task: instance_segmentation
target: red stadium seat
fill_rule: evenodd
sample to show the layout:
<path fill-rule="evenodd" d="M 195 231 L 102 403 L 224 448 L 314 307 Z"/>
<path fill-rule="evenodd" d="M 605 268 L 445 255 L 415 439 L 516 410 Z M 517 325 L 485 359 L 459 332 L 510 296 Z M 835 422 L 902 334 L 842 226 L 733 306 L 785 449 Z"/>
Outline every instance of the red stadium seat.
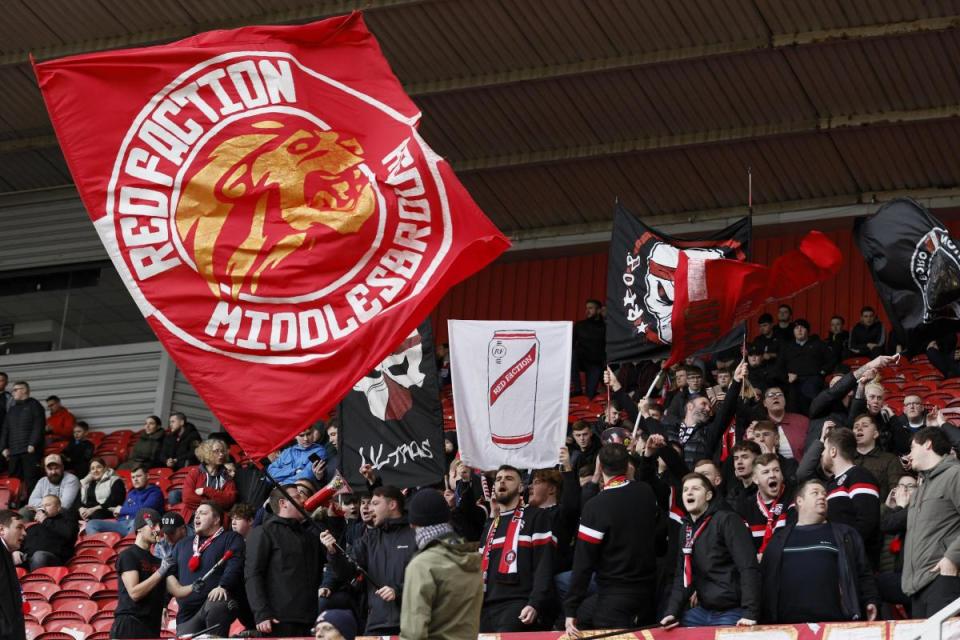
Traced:
<path fill-rule="evenodd" d="M 25 624 L 26 640 L 34 640 L 44 632 L 44 628 L 39 624 L 28 620 Z"/>
<path fill-rule="evenodd" d="M 125 485 L 128 491 L 132 488 L 131 471 L 126 469 L 119 469 L 115 470 L 115 474 L 119 477 L 123 479 Z"/>
<path fill-rule="evenodd" d="M 77 564 L 86 563 L 109 564 L 116 558 L 117 553 L 114 549 L 103 547 L 93 547 L 78 550 L 71 562 L 71 566 Z"/>
<path fill-rule="evenodd" d="M 68 633 L 60 632 L 61 631 L 55 632 L 46 631 L 38 636 L 33 640 L 76 640 L 76 638 Z"/>
<path fill-rule="evenodd" d="M 42 622 L 47 615 L 52 611 L 52 607 L 48 602 L 40 600 L 32 600 L 27 602 L 30 606 L 30 611 L 28 615 L 32 616 L 37 622 Z"/>
<path fill-rule="evenodd" d="M 97 602 L 98 607 L 100 611 L 106 611 L 113 612 L 117 607 L 119 603 L 115 600 L 111 601 L 101 601 Z"/>
<path fill-rule="evenodd" d="M 102 631 L 109 632 L 113 624 L 114 618 L 113 614 L 101 612 L 97 614 L 91 622 L 91 625 L 95 631 L 100 632 Z"/>
<path fill-rule="evenodd" d="M 88 622 L 99 611 L 96 603 L 88 600 L 80 599 L 68 599 L 58 601 L 53 604 L 53 611 L 52 615 L 70 612 L 80 615 L 84 622 Z"/>
<path fill-rule="evenodd" d="M 149 470 L 148 475 L 149 479 L 161 478 L 165 478 L 169 479 L 173 474 L 174 470 L 168 467 L 157 467 Z"/>
<path fill-rule="evenodd" d="M 96 631 L 92 634 L 87 637 L 86 640 L 110 640 L 110 630 L 106 631 Z"/>
<path fill-rule="evenodd" d="M 92 600 L 98 603 L 104 600 L 116 600 L 118 596 L 118 593 L 115 582 L 113 588 L 107 585 L 103 585 L 103 589 L 97 592 L 92 595 Z"/>
<path fill-rule="evenodd" d="M 13 477 L 7 477 L 3 478 L 0 478 L 0 487 L 8 489 L 10 491 L 11 497 L 15 502 L 19 501 L 21 487 L 21 483 L 20 479 Z"/>
<path fill-rule="evenodd" d="M 90 600 L 92 596 L 105 588 L 100 583 L 92 581 L 87 581 L 83 582 L 71 582 L 51 597 L 50 601 L 56 610 L 61 601 L 73 599 Z"/>
<path fill-rule="evenodd" d="M 65 629 L 68 628 L 74 632 L 81 632 L 84 639 L 88 637 L 94 632 L 93 627 L 88 624 L 69 620 L 58 620 L 44 626 L 45 630 L 49 632 L 66 632 Z"/>
<path fill-rule="evenodd" d="M 85 617 L 79 612 L 69 610 L 63 611 L 54 610 L 45 617 L 44 624 L 45 630 L 50 631 L 52 626 L 58 623 L 67 622 L 71 622 L 75 624 L 85 624 Z"/>
<path fill-rule="evenodd" d="M 74 581 L 89 581 L 102 582 L 105 576 L 113 571 L 111 566 L 103 564 L 83 563 L 74 566 L 70 571 L 70 574 L 60 581 L 61 586 L 65 587 L 70 583 Z"/>
<path fill-rule="evenodd" d="M 27 575 L 28 572 L 27 569 L 18 566 L 17 568 L 16 566 L 16 573 L 18 580 L 22 580 L 23 577 Z"/>
<path fill-rule="evenodd" d="M 33 571 L 25 576 L 22 580 L 23 583 L 32 582 L 52 582 L 57 584 L 61 583 L 64 577 L 68 575 L 69 571 L 66 567 L 44 567 Z"/>
<path fill-rule="evenodd" d="M 22 585 L 24 595 L 27 599 L 49 601 L 53 595 L 60 591 L 60 586 L 52 582 L 47 582 L 30 582 Z"/>
<path fill-rule="evenodd" d="M 113 532 L 104 532 L 85 536 L 78 541 L 76 545 L 76 549 L 90 547 L 106 547 L 113 548 L 121 539 L 121 535 Z"/>
<path fill-rule="evenodd" d="M 87 439 L 93 443 L 95 447 L 99 445 L 104 439 L 106 435 L 104 432 L 98 431 L 92 431 L 88 433 Z"/>
<path fill-rule="evenodd" d="M 8 488 L 2 487 L 0 490 L 0 509 L 7 509 L 11 500 L 11 493 Z"/>

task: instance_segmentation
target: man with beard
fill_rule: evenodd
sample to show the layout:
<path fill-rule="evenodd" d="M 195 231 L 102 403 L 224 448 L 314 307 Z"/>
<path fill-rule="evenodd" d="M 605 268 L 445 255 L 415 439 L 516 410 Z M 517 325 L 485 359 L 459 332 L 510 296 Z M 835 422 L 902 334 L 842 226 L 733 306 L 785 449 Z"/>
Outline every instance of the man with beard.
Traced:
<path fill-rule="evenodd" d="M 367 572 L 367 614 L 366 635 L 395 635 L 399 633 L 401 608 L 400 603 L 406 566 L 417 550 L 414 532 L 404 515 L 404 496 L 398 488 L 390 486 L 382 486 L 373 490 L 370 506 L 373 516 L 374 528 L 361 537 L 352 548 L 351 555 L 357 564 Z M 321 533 L 320 540 L 326 548 L 329 560 L 339 581 L 343 583 L 350 582 L 356 575 L 355 567 L 337 549 L 335 536 L 328 530 Z"/>
<path fill-rule="evenodd" d="M 786 412 L 786 397 L 782 388 L 774 386 L 766 389 L 763 394 L 763 405 L 769 420 L 776 426 L 779 437 L 779 448 L 777 452 L 786 457 L 800 460 L 803 455 L 809 423 L 808 418 L 802 414 Z"/>
<path fill-rule="evenodd" d="M 223 511 L 215 502 L 205 501 L 198 506 L 193 517 L 195 536 L 181 540 L 174 549 L 175 573 L 167 578 L 167 591 L 178 600 L 177 635 L 192 634 L 206 630 L 215 635 L 225 636 L 237 614 L 239 594 L 243 587 L 243 568 L 244 540 L 239 534 L 223 527 Z M 231 557 L 208 577 L 203 579 L 229 551 Z"/>
<path fill-rule="evenodd" d="M 855 436 L 850 429 L 837 427 L 824 430 L 820 440 L 808 449 L 798 471 L 798 480 L 802 482 L 814 476 L 818 460 L 825 475 L 830 478 L 827 488 L 828 492 L 828 517 L 830 521 L 854 527 L 861 536 L 872 561 L 876 561 L 879 550 L 880 495 L 878 482 L 873 474 L 853 462 L 857 452 Z"/>
<path fill-rule="evenodd" d="M 656 557 L 665 551 L 665 522 L 658 507 L 656 498 L 649 484 L 627 480 L 629 455 L 622 444 L 607 444 L 601 449 L 599 460 L 603 481 L 603 491 L 585 504 L 578 532 L 578 538 L 570 589 L 564 605 L 566 616 L 566 632 L 573 637 L 580 637 L 579 628 L 625 628 L 650 623 L 655 615 Z M 598 594 L 587 597 L 587 589 L 592 574 L 596 574 Z M 638 521 L 645 523 L 640 529 L 636 525 Z"/>
<path fill-rule="evenodd" d="M 879 448 L 878 442 L 880 435 L 875 419 L 867 414 L 861 414 L 854 419 L 853 430 L 856 441 L 856 453 L 853 462 L 872 473 L 878 482 L 880 496 L 887 496 L 889 492 L 897 483 L 904 471 L 899 459 L 893 454 Z"/>
<path fill-rule="evenodd" d="M 60 500 L 63 509 L 70 510 L 79 505 L 78 500 L 80 489 L 80 481 L 73 473 L 65 472 L 62 458 L 57 454 L 50 454 L 44 459 L 45 477 L 38 481 L 30 496 L 27 509 L 31 511 L 39 510 L 43 497 L 50 495 L 57 496 Z M 28 520 L 33 514 L 25 514 Z"/>
<path fill-rule="evenodd" d="M 586 396 L 591 399 L 595 396 L 601 379 L 606 359 L 605 354 L 605 323 L 599 312 L 602 305 L 598 300 L 586 300 L 586 308 L 585 318 L 575 323 L 573 329 L 573 388 L 571 394 L 575 396 L 581 395 L 583 389 L 580 383 L 580 371 L 584 371 L 586 376 Z"/>
<path fill-rule="evenodd" d="M 187 466 L 197 465 L 199 461 L 194 454 L 195 449 L 202 439 L 195 426 L 187 421 L 185 414 L 181 412 L 174 412 L 169 419 L 169 432 L 164 436 L 161 452 L 161 458 L 164 462 L 166 467 L 177 470 Z"/>
<path fill-rule="evenodd" d="M 761 565 L 764 586 L 763 621 L 769 623 L 798 623 L 870 620 L 876 620 L 880 598 L 859 534 L 849 526 L 827 520 L 828 500 L 826 488 L 821 481 L 814 479 L 803 484 L 796 496 L 797 522 L 788 523 L 769 543 Z"/>
<path fill-rule="evenodd" d="M 710 421 L 710 404 L 706 397 L 700 396 L 690 399 L 686 404 L 686 411 L 682 422 L 677 425 L 667 425 L 663 429 L 667 441 L 675 441 L 683 444 L 683 457 L 688 468 L 692 468 L 697 460 L 713 457 L 721 437 L 727 427 L 735 412 L 742 382 L 747 370 L 746 362 L 742 361 L 735 371 L 732 382 L 724 400 L 720 405 L 714 418 Z M 688 382 L 691 375 L 688 371 Z"/>
<path fill-rule="evenodd" d="M 525 505 L 520 493 L 522 485 L 520 470 L 503 464 L 497 471 L 494 482 L 494 516 L 484 532 L 481 553 L 485 589 L 480 629 L 482 633 L 537 630 L 552 621 L 538 621 L 541 612 L 546 611 L 551 600 L 556 548 L 556 540 L 550 528 L 550 516 L 538 508 Z"/>
<path fill-rule="evenodd" d="M 763 554 L 774 533 L 788 523 L 788 509 L 792 496 L 785 483 L 779 459 L 775 453 L 763 453 L 754 462 L 754 479 L 758 490 L 754 496 L 744 496 L 736 506 L 736 510 L 750 529 L 759 558 Z"/>

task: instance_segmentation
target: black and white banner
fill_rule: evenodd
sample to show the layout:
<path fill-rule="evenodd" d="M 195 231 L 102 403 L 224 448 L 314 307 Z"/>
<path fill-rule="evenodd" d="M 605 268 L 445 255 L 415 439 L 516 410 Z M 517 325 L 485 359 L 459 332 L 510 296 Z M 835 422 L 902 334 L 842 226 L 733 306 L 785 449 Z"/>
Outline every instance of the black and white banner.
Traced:
<path fill-rule="evenodd" d="M 435 357 L 433 333 L 429 321 L 422 324 L 376 368 L 358 381 L 340 404 L 340 421 L 341 471 L 353 489 L 365 489 L 366 481 L 358 472 L 362 465 L 370 463 L 385 484 L 404 488 L 431 485 L 441 481 L 445 473 L 445 458 L 443 448 L 443 424 Z"/>
<path fill-rule="evenodd" d="M 549 468 L 557 464 L 567 428 L 572 349 L 572 322 L 478 321 L 450 320 L 448 324 L 455 413 L 461 458 L 469 466 L 485 470 L 495 469 L 503 463 L 523 469 Z"/>

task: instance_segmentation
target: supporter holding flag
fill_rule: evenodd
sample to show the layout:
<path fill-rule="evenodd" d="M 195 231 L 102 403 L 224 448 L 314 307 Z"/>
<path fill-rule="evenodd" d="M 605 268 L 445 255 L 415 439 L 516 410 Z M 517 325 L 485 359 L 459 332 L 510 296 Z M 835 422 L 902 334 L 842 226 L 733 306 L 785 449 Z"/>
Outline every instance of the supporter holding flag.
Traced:
<path fill-rule="evenodd" d="M 668 629 L 678 626 L 753 626 L 759 618 L 761 602 L 761 579 L 754 546 L 749 532 L 740 517 L 725 507 L 724 501 L 717 496 L 709 480 L 699 474 L 689 474 L 683 479 L 682 502 L 686 515 L 683 520 L 676 574 L 661 624 Z M 686 603 L 697 602 L 688 609 Z"/>
<path fill-rule="evenodd" d="M 792 491 L 786 484 L 777 455 L 773 453 L 764 453 L 754 461 L 754 479 L 758 488 L 754 496 L 743 495 L 736 506 L 736 510 L 749 529 L 759 558 L 763 555 L 773 535 L 788 524 L 788 508 L 792 500 Z"/>
<path fill-rule="evenodd" d="M 184 635 L 207 630 L 214 635 L 226 636 L 238 610 L 238 595 L 243 586 L 244 540 L 240 535 L 223 527 L 224 513 L 216 502 L 206 501 L 198 505 L 193 519 L 195 534 L 182 539 L 172 551 L 176 569 L 166 580 L 167 591 L 178 600 L 179 607 L 177 618 L 177 635 Z"/>
<path fill-rule="evenodd" d="M 521 495 L 522 477 L 519 469 L 503 464 L 497 471 L 494 482 L 492 508 L 495 514 L 483 533 L 481 550 L 484 587 L 484 603 L 481 615 L 480 633 L 536 630 L 550 621 L 539 620 L 540 614 L 548 609 L 552 596 L 556 541 L 550 528 L 551 517 L 540 509 L 525 504 Z"/>
<path fill-rule="evenodd" d="M 650 623 L 655 619 L 657 555 L 664 554 L 666 545 L 666 523 L 659 510 L 654 493 L 648 483 L 628 480 L 628 451 L 622 444 L 604 444 L 599 455 L 599 464 L 603 479 L 603 490 L 584 505 L 578 533 L 570 588 L 564 606 L 566 614 L 566 632 L 573 637 L 581 637 L 580 628 L 625 628 Z M 595 573 L 599 592 L 587 597 L 588 584 Z M 643 523 L 643 527 L 636 527 L 638 521 Z"/>
<path fill-rule="evenodd" d="M 150 547 L 157 542 L 157 531 L 160 525 L 160 513 L 151 509 L 143 509 L 135 515 L 134 529 L 136 536 L 135 544 L 122 551 L 117 558 L 116 569 L 119 575 L 117 606 L 109 637 L 119 639 L 129 639 L 156 638 L 160 636 L 162 615 L 169 597 L 166 592 L 164 580 L 176 567 L 172 556 L 161 560 L 150 554 Z"/>
<path fill-rule="evenodd" d="M 920 484 L 910 499 L 908 507 L 906 541 L 904 547 L 902 586 L 904 593 L 911 598 L 911 615 L 915 618 L 927 618 L 960 596 L 960 473 L 960 464 L 951 454 L 950 442 L 939 428 L 927 427 L 917 432 L 912 439 L 910 457 L 912 468 L 920 474 Z"/>
<path fill-rule="evenodd" d="M 256 628 L 261 634 L 274 637 L 302 637 L 308 634 L 317 617 L 317 593 L 321 579 L 323 566 L 322 546 L 318 537 L 304 526 L 304 516 L 295 504 L 303 501 L 294 485 L 286 485 L 271 492 L 269 502 L 272 513 L 260 526 L 254 527 L 246 541 L 246 556 L 243 570 L 247 597 L 257 623 Z"/>
<path fill-rule="evenodd" d="M 353 546 L 350 552 L 353 562 L 341 553 L 334 535 L 328 530 L 320 534 L 320 540 L 327 550 L 327 556 L 340 582 L 347 583 L 355 578 L 358 566 L 366 572 L 367 608 L 365 635 L 396 635 L 400 630 L 401 597 L 404 587 L 404 573 L 407 565 L 417 549 L 414 531 L 410 526 L 404 514 L 404 496 L 399 488 L 391 486 L 380 486 L 373 490 L 370 506 L 373 513 L 374 529 L 367 531 Z"/>
<path fill-rule="evenodd" d="M 797 521 L 789 523 L 770 540 L 764 553 L 761 567 L 765 588 L 763 594 L 763 621 L 767 623 L 787 623 L 832 622 L 876 619 L 880 602 L 878 590 L 859 534 L 851 526 L 827 521 L 828 499 L 826 486 L 819 479 L 810 479 L 801 486 L 796 497 Z"/>

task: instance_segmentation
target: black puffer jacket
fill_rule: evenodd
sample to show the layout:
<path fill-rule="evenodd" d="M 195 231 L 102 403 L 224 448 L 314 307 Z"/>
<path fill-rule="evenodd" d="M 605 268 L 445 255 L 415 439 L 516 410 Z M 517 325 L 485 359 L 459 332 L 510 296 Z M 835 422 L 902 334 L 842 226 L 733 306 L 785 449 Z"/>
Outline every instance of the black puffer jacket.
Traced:
<path fill-rule="evenodd" d="M 180 469 L 185 467 L 200 464 L 194 453 L 196 446 L 203 440 L 193 423 L 187 422 L 184 426 L 179 438 L 174 434 L 168 433 L 164 436 L 161 449 L 162 453 L 161 461 L 165 464 L 167 459 L 172 458 L 176 460 L 175 469 Z"/>
<path fill-rule="evenodd" d="M 11 407 L 7 411 L 0 434 L 0 450 L 9 449 L 12 455 L 26 454 L 28 446 L 33 445 L 37 452 L 42 452 L 44 441 L 45 413 L 43 406 L 35 399 L 29 398 L 23 401 L 18 401 Z"/>
<path fill-rule="evenodd" d="M 414 531 L 403 517 L 387 521 L 383 526 L 368 530 L 353 547 L 351 554 L 356 561 L 369 575 L 370 579 L 366 581 L 368 608 L 366 635 L 383 635 L 378 632 L 400 628 L 401 596 L 403 592 L 405 568 L 417 550 Z M 339 581 L 348 582 L 355 576 L 354 567 L 339 553 L 330 557 Z M 392 587 L 397 597 L 393 602 L 387 602 L 374 593 L 382 586 Z"/>
<path fill-rule="evenodd" d="M 274 618 L 283 623 L 313 625 L 317 616 L 317 593 L 322 578 L 323 560 L 322 547 L 317 534 L 305 528 L 303 524 L 291 519 L 271 516 L 262 525 L 253 529 L 247 538 L 244 571 L 247 597 L 257 623 Z"/>
<path fill-rule="evenodd" d="M 671 593 L 664 612 L 680 620 L 684 607 L 693 592 L 697 593 L 700 606 L 713 611 L 722 611 L 743 607 L 746 611 L 746 617 L 756 621 L 761 611 L 761 576 L 751 535 L 743 521 L 735 512 L 722 507 L 723 499 L 718 497 L 714 499 L 698 523 L 707 517 L 712 518 L 694 544 L 692 556 L 693 585 L 687 588 L 683 587 L 684 563 L 684 553 L 677 553 L 678 563 Z M 691 523 L 688 515 L 684 517 L 684 525 Z M 684 535 L 681 527 L 681 544 Z"/>
<path fill-rule="evenodd" d="M 702 459 L 713 459 L 722 435 L 728 426 L 735 413 L 741 388 L 741 382 L 733 381 L 728 389 L 724 400 L 716 411 L 714 418 L 709 422 L 699 424 L 693 432 L 683 441 L 681 424 L 663 424 L 660 431 L 668 441 L 682 442 L 684 449 L 683 454 L 684 462 L 692 469 L 696 462 Z"/>

